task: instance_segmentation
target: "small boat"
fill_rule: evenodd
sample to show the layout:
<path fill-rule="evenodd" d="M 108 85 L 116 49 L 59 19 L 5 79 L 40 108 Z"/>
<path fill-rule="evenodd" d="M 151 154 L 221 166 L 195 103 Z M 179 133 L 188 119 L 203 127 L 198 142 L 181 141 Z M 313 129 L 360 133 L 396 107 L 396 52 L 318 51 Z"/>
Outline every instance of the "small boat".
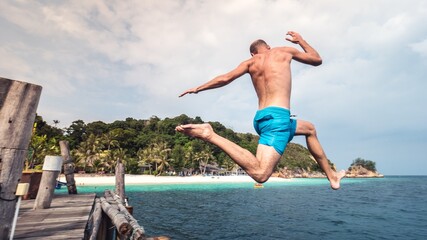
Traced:
<path fill-rule="evenodd" d="M 64 185 L 65 187 L 67 184 L 67 183 L 59 181 L 57 181 L 55 188 L 58 189 L 62 189 L 60 188 Z"/>
<path fill-rule="evenodd" d="M 264 187 L 262 183 L 255 183 L 254 188 L 264 188 Z"/>

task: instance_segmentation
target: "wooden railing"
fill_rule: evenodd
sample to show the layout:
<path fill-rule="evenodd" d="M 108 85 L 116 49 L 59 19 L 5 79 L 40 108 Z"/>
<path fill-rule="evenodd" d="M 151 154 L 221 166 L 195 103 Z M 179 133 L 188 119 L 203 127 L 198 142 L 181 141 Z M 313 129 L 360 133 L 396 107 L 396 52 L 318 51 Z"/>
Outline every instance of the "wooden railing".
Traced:
<path fill-rule="evenodd" d="M 132 239 L 139 240 L 148 239 L 145 235 L 144 228 L 138 224 L 137 220 L 130 214 L 127 207 L 123 204 L 123 200 L 117 195 L 109 190 L 105 190 L 104 196 L 95 199 L 95 202 L 92 214 L 89 218 L 87 230 L 90 233 L 88 239 L 94 240 L 95 239 L 114 239 L 114 235 L 119 239 Z"/>
<path fill-rule="evenodd" d="M 146 236 L 144 229 L 132 215 L 132 208 L 125 199 L 125 177 L 123 164 L 119 160 L 116 167 L 116 189 L 114 193 L 110 190 L 104 190 L 104 196 L 95 198 L 93 209 L 88 221 L 85 233 L 85 239 L 94 240 L 113 240 L 117 239 L 122 240 L 167 240 L 171 238 L 165 236 L 149 237 Z"/>

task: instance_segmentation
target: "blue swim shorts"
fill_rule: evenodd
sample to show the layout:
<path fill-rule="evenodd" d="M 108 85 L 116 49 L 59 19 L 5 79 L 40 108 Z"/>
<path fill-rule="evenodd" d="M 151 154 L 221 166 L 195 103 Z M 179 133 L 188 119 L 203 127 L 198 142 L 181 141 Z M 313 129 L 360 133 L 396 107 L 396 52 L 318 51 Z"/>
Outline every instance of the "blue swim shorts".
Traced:
<path fill-rule="evenodd" d="M 291 141 L 295 133 L 297 125 L 297 120 L 290 118 L 290 111 L 287 109 L 279 107 L 267 107 L 257 111 L 253 122 L 256 132 L 260 135 L 259 144 L 275 147 L 274 148 L 281 156 L 286 148 L 287 143 Z"/>

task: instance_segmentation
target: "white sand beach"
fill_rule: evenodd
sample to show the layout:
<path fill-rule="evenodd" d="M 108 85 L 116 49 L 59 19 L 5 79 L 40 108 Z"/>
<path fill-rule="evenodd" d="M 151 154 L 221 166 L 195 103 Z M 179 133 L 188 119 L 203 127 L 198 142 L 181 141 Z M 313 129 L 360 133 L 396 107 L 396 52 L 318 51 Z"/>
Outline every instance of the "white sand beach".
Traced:
<path fill-rule="evenodd" d="M 158 177 L 150 175 L 133 175 L 125 174 L 125 184 L 179 184 L 202 183 L 214 183 L 251 182 L 256 183 L 253 179 L 248 176 L 190 176 L 186 177 L 172 176 L 158 176 Z M 115 185 L 115 176 L 98 175 L 86 174 L 76 174 L 75 177 L 76 185 L 79 186 L 108 185 Z M 279 182 L 290 181 L 290 179 L 287 179 L 275 177 L 271 177 L 268 182 Z M 60 181 L 65 182 L 65 175 L 60 175 Z"/>

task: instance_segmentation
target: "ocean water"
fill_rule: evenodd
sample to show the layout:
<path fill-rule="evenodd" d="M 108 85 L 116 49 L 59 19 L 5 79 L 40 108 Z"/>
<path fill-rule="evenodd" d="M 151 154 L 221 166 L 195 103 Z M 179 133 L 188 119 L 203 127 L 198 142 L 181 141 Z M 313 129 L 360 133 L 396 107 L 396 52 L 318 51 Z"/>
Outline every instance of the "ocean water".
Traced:
<path fill-rule="evenodd" d="M 340 190 L 336 191 L 330 190 L 327 179 L 295 179 L 282 183 L 266 183 L 262 189 L 253 189 L 253 183 L 154 185 L 134 185 L 126 186 L 126 194 L 129 198 L 130 203 L 134 208 L 134 216 L 144 228 L 148 236 L 165 235 L 175 239 L 239 239 L 384 239 L 427 239 L 427 176 L 388 176 L 378 179 L 344 179 Z M 79 187 L 78 192 L 102 192 L 107 188 L 112 189 L 112 186 L 99 186 L 97 187 Z"/>

